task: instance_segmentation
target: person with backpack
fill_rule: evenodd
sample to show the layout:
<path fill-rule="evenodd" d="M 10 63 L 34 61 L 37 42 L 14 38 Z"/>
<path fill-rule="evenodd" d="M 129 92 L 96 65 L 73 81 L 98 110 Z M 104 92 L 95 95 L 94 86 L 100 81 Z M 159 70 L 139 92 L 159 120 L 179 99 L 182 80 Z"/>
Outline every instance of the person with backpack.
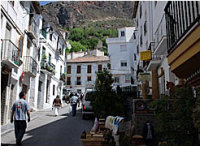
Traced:
<path fill-rule="evenodd" d="M 62 106 L 61 99 L 60 101 L 60 97 L 61 96 L 57 95 L 53 102 L 53 106 L 55 109 L 55 115 L 58 116 L 59 114 L 59 110 Z"/>

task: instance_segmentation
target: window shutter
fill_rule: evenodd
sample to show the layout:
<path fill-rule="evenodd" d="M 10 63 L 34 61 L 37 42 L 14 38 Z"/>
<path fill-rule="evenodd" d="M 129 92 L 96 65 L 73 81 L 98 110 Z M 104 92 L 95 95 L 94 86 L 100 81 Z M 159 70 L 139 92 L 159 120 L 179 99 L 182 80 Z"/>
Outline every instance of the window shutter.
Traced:
<path fill-rule="evenodd" d="M 23 51 L 23 43 L 24 37 L 22 36 L 20 36 L 19 41 L 18 47 L 19 49 L 18 55 L 21 57 L 22 57 Z"/>

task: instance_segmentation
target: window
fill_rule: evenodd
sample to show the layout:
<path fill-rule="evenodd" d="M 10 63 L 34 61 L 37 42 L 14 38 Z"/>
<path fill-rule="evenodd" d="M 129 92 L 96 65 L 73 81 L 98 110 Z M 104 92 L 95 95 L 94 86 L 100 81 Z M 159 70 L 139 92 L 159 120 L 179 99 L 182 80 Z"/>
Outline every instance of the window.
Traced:
<path fill-rule="evenodd" d="M 87 69 L 87 73 L 91 73 L 91 70 L 92 66 L 90 65 L 88 65 Z"/>
<path fill-rule="evenodd" d="M 123 31 L 121 31 L 121 37 L 124 37 L 125 36 L 125 32 Z"/>
<path fill-rule="evenodd" d="M 115 83 L 119 83 L 119 77 L 115 77 L 114 80 Z"/>
<path fill-rule="evenodd" d="M 20 5 L 24 8 L 25 1 L 20 1 Z"/>
<path fill-rule="evenodd" d="M 52 42 L 52 38 L 53 34 L 51 33 L 49 37 L 49 38 Z"/>
<path fill-rule="evenodd" d="M 127 61 L 121 61 L 121 67 L 126 67 L 127 65 Z"/>
<path fill-rule="evenodd" d="M 14 1 L 9 1 L 12 6 L 14 7 Z"/>
<path fill-rule="evenodd" d="M 136 54 L 134 54 L 134 59 L 136 62 Z"/>
<path fill-rule="evenodd" d="M 77 73 L 80 74 L 81 72 L 81 66 L 79 64 L 77 67 Z"/>
<path fill-rule="evenodd" d="M 102 71 L 102 65 L 100 63 L 98 66 L 98 72 Z"/>
<path fill-rule="evenodd" d="M 141 34 L 140 39 L 140 45 L 141 47 L 143 43 L 143 39 Z"/>
<path fill-rule="evenodd" d="M 137 45 L 137 53 L 139 53 L 139 45 Z"/>
<path fill-rule="evenodd" d="M 144 35 L 146 35 L 147 31 L 147 21 L 145 21 L 144 24 Z"/>
<path fill-rule="evenodd" d="M 81 77 L 77 77 L 77 85 L 81 85 Z"/>
<path fill-rule="evenodd" d="M 71 77 L 67 77 L 67 85 L 71 85 Z"/>
<path fill-rule="evenodd" d="M 126 45 L 120 45 L 120 52 L 126 52 L 127 50 L 127 49 Z"/>
<path fill-rule="evenodd" d="M 53 95 L 55 95 L 55 85 L 53 85 Z"/>
<path fill-rule="evenodd" d="M 67 74 L 71 74 L 71 65 L 70 65 L 68 66 L 67 67 Z"/>
<path fill-rule="evenodd" d="M 49 54 L 49 60 L 48 61 L 50 65 L 51 62 L 51 54 Z"/>
<path fill-rule="evenodd" d="M 91 76 L 88 76 L 87 79 L 87 81 L 91 81 Z"/>
<path fill-rule="evenodd" d="M 140 6 L 140 19 L 142 16 L 142 3 Z"/>
<path fill-rule="evenodd" d="M 60 66 L 60 78 L 62 75 L 62 66 Z"/>
<path fill-rule="evenodd" d="M 42 81 L 39 81 L 38 91 L 42 91 Z"/>

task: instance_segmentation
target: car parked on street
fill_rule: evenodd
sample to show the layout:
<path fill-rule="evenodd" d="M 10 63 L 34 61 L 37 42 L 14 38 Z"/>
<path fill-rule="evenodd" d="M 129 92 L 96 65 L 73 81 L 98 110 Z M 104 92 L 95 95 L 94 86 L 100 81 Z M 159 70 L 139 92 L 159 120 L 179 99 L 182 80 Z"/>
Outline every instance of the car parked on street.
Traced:
<path fill-rule="evenodd" d="M 91 89 L 90 89 L 86 90 L 86 91 L 82 100 L 82 118 L 85 119 L 85 116 L 88 115 L 93 115 L 94 114 L 91 103 L 91 99 L 94 98 L 95 98 L 96 94 L 96 91 Z"/>

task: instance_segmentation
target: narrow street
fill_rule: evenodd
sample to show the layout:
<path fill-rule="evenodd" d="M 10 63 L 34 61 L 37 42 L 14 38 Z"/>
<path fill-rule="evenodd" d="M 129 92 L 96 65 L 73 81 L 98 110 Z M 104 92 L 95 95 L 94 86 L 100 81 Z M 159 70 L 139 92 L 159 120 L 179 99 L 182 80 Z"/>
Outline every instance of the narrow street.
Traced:
<path fill-rule="evenodd" d="M 54 111 L 51 110 L 38 112 L 38 116 L 36 119 L 29 121 L 31 122 L 27 124 L 27 129 L 23 139 L 22 144 L 24 146 L 81 146 L 81 142 L 80 138 L 81 134 L 84 130 L 88 131 L 92 128 L 93 120 L 90 119 L 86 120 L 82 120 L 81 110 L 80 108 L 77 112 L 77 116 L 73 117 L 69 114 L 69 105 L 67 105 L 67 106 L 61 109 L 59 113 L 59 116 L 55 117 L 54 115 Z M 4 135 L 2 135 L 1 140 L 2 145 L 6 146 L 13 145 L 15 144 L 15 140 L 14 131 L 12 131 Z"/>

